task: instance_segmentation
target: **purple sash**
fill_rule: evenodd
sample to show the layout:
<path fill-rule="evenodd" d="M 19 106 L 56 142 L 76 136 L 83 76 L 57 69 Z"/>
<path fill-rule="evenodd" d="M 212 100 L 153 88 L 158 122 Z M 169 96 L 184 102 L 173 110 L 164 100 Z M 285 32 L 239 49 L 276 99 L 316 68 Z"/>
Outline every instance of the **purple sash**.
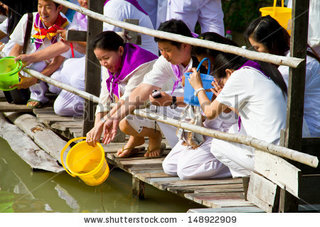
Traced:
<path fill-rule="evenodd" d="M 120 97 L 118 84 L 122 82 L 126 77 L 138 67 L 143 64 L 154 60 L 158 58 L 157 56 L 146 50 L 134 44 L 128 43 L 126 43 L 124 47 L 124 53 L 122 57 L 121 67 L 120 71 L 113 74 L 108 71 L 110 76 L 109 77 L 106 81 L 107 88 L 109 92 L 111 98 L 112 98 L 112 94 L 116 95 L 118 98 Z"/>
<path fill-rule="evenodd" d="M 243 64 L 238 70 L 245 67 L 251 67 L 261 72 L 263 75 L 269 79 L 271 78 L 268 76 L 262 71 L 260 66 L 259 63 L 249 60 Z M 238 120 L 238 131 L 240 131 L 241 127 L 241 118 L 239 115 Z"/>
<path fill-rule="evenodd" d="M 132 4 L 133 5 L 139 10 L 145 14 L 148 15 L 148 13 L 141 7 L 137 1 L 138 0 L 124 0 Z M 111 0 L 106 0 L 104 4 L 105 5 L 107 5 L 105 4 Z"/>
<path fill-rule="evenodd" d="M 238 70 L 244 67 L 251 67 L 259 71 L 265 76 L 270 79 L 270 77 L 268 76 L 262 71 L 260 66 L 259 63 L 249 60 L 243 64 Z"/>
<path fill-rule="evenodd" d="M 177 80 L 174 83 L 173 88 L 171 92 L 171 96 L 172 95 L 174 91 L 178 86 L 178 85 L 182 80 L 182 73 L 178 65 L 171 65 L 173 71 L 175 75 Z"/>
<path fill-rule="evenodd" d="M 75 19 L 77 24 L 82 28 L 80 29 L 87 30 L 87 19 L 86 15 L 82 14 L 78 12 L 76 12 L 74 16 L 74 20 Z"/>

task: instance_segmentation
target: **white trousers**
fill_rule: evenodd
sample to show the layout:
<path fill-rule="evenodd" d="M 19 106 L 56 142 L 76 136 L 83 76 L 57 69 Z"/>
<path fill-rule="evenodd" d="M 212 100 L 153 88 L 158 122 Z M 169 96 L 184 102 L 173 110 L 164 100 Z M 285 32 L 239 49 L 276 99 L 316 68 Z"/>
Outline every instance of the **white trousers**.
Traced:
<path fill-rule="evenodd" d="M 48 102 L 49 99 L 45 96 L 46 91 L 47 93 L 48 88 L 46 83 L 42 81 L 40 81 L 40 82 L 33 85 L 29 88 L 29 89 L 31 93 L 29 98 L 38 101 L 42 102 L 40 103 L 44 103 Z M 29 68 L 39 72 L 43 71 L 46 67 L 47 65 L 47 63 L 43 61 L 35 63 L 34 63 L 29 66 Z"/>
<path fill-rule="evenodd" d="M 211 145 L 211 152 L 219 161 L 228 166 L 233 177 L 239 177 L 248 176 L 254 168 L 254 148 L 241 144 L 229 142 L 213 138 Z M 231 133 L 238 133 L 238 125 L 233 125 L 228 132 Z M 239 132 L 244 135 L 244 132 Z"/>
<path fill-rule="evenodd" d="M 215 32 L 223 36 L 224 36 L 224 24 L 223 19 L 224 15 L 222 9 L 221 0 L 168 0 L 167 20 L 172 19 L 176 19 L 183 20 L 187 25 L 191 31 L 194 31 L 197 20 L 201 27 L 201 33 L 208 32 Z"/>
<path fill-rule="evenodd" d="M 182 141 L 179 141 L 173 148 L 164 160 L 162 164 L 164 172 L 170 175 L 177 176 L 182 180 L 191 179 L 203 179 L 224 178 L 231 177 L 231 174 L 228 168 L 223 164 L 211 153 L 210 154 L 210 149 L 212 138 L 208 137 L 207 136 L 205 142 L 199 147 L 195 149 L 190 148 L 186 146 L 182 145 Z"/>
<path fill-rule="evenodd" d="M 221 178 L 232 177 L 228 167 L 219 161 L 210 151 L 211 145 L 213 138 L 206 136 L 203 144 L 195 149 L 183 145 L 181 140 L 176 144 L 164 160 L 162 165 L 165 173 L 176 176 L 177 175 L 181 179 L 204 179 Z M 211 120 L 206 120 L 204 123 L 204 127 L 211 129 L 219 130 L 224 132 L 230 130 L 228 129 L 234 125 L 237 125 L 237 118 L 235 113 L 231 112 L 226 114 L 225 113 L 221 114 L 218 118 Z"/>
<path fill-rule="evenodd" d="M 73 58 L 65 60 L 64 65 L 63 63 L 62 69 L 52 74 L 51 78 L 55 79 L 63 83 L 74 87 L 80 90 L 85 90 L 85 56 L 79 58 Z M 66 116 L 79 116 L 83 114 L 84 99 L 74 94 L 56 87 L 49 85 L 49 91 L 55 93 L 59 93 L 59 94 L 54 103 L 54 110 L 57 115 Z"/>

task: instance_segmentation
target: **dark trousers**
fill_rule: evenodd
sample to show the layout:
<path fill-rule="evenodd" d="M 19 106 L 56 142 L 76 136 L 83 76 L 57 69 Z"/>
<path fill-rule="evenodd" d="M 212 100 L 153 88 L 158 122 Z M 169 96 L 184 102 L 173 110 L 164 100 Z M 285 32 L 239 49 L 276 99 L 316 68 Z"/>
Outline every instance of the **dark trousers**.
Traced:
<path fill-rule="evenodd" d="M 4 91 L 4 94 L 6 99 L 8 103 L 19 104 L 26 104 L 27 102 L 30 98 L 30 93 L 29 89 L 14 89 L 16 90 L 8 91 Z"/>

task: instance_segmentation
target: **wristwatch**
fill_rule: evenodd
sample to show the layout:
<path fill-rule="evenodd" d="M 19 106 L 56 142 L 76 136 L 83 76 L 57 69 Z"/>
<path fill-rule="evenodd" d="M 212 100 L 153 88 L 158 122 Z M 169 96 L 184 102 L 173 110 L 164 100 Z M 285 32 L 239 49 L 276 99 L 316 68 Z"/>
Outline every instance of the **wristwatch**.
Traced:
<path fill-rule="evenodd" d="M 177 106 L 177 100 L 176 96 L 172 96 L 172 103 L 170 104 L 170 108 L 173 109 L 175 109 Z"/>

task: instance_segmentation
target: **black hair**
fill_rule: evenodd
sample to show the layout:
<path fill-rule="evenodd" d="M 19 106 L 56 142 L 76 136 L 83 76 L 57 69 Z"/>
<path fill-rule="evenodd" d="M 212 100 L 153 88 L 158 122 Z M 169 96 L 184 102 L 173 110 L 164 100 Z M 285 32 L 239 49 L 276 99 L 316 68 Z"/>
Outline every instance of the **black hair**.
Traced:
<path fill-rule="evenodd" d="M 249 45 L 249 37 L 258 42 L 262 44 L 268 49 L 269 53 L 279 55 L 285 56 L 287 51 L 290 49 L 290 36 L 286 30 L 274 19 L 268 15 L 269 16 L 260 17 L 251 22 L 244 34 L 244 35 Z"/>
<path fill-rule="evenodd" d="M 288 33 L 276 20 L 269 16 L 260 17 L 253 21 L 248 27 L 245 32 L 245 37 L 248 44 L 250 35 L 255 41 L 260 43 L 267 47 L 269 53 L 279 55 L 285 56 L 286 52 L 290 50 L 290 36 Z M 317 54 L 307 50 L 306 54 L 311 57 L 316 59 L 320 63 L 320 58 Z"/>
<path fill-rule="evenodd" d="M 91 44 L 93 50 L 94 49 L 98 48 L 100 49 L 112 51 L 116 51 L 118 50 L 120 46 L 124 46 L 124 41 L 116 32 L 112 31 L 106 31 L 99 33 L 93 40 Z"/>
<path fill-rule="evenodd" d="M 8 16 L 7 15 L 7 11 L 2 4 L 1 6 L 0 4 L 0 15 Z M 1 2 L 1 1 L 0 0 L 0 2 Z"/>
<path fill-rule="evenodd" d="M 208 32 L 200 34 L 198 38 L 203 40 L 212 41 L 218 43 L 230 45 L 238 47 L 238 44 L 233 41 L 222 36 L 214 32 Z M 215 50 L 197 46 L 193 46 L 192 49 L 192 54 L 195 55 L 208 55 L 212 57 L 214 57 L 220 53 L 222 52 Z"/>
<path fill-rule="evenodd" d="M 8 6 L 8 22 L 7 35 L 11 35 L 11 34 L 23 15 L 26 13 L 31 13 L 37 11 L 37 0 L 2 0 L 0 1 Z"/>
<path fill-rule="evenodd" d="M 191 32 L 187 25 L 181 20 L 171 19 L 160 24 L 159 28 L 157 30 L 166 32 L 173 33 L 189 37 L 193 37 Z M 154 40 L 157 42 L 169 42 L 173 45 L 179 48 L 181 48 L 180 47 L 182 43 L 165 39 L 155 37 Z"/>
<path fill-rule="evenodd" d="M 228 69 L 238 70 L 247 60 L 246 58 L 236 55 L 233 54 L 220 52 L 214 59 L 213 64 L 213 71 L 216 77 L 219 78 L 225 78 L 226 74 L 225 70 Z M 281 74 L 275 65 L 259 61 L 256 61 L 260 66 L 261 71 L 266 75 L 270 77 L 271 80 L 281 89 L 284 96 L 287 94 L 287 87 L 285 82 Z"/>

